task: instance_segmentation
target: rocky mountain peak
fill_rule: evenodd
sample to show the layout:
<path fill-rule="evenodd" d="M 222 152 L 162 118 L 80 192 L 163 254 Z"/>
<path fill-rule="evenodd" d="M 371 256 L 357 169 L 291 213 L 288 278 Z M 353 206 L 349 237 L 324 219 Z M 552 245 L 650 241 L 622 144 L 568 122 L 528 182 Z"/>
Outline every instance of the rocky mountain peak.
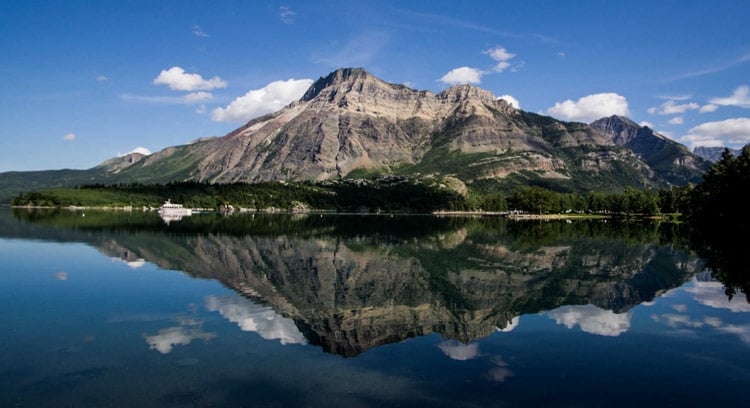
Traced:
<path fill-rule="evenodd" d="M 495 104 L 495 97 L 491 92 L 468 84 L 462 84 L 453 86 L 437 95 L 439 99 L 449 103 L 456 103 L 464 101 L 468 99 L 477 99 L 484 103 L 491 104 Z"/>
<path fill-rule="evenodd" d="M 362 68 L 342 68 L 332 72 L 325 77 L 321 77 L 313 83 L 303 96 L 301 101 L 310 101 L 322 93 L 325 89 L 339 89 L 343 87 L 352 87 L 358 83 L 362 83 L 368 81 L 380 81 Z"/>

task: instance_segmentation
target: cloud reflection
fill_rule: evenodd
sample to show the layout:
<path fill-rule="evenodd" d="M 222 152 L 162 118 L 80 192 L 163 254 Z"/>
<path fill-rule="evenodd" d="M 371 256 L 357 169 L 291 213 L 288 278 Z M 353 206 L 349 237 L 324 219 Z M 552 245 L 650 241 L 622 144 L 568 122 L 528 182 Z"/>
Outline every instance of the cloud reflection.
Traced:
<path fill-rule="evenodd" d="M 188 345 L 195 339 L 202 339 L 205 341 L 211 340 L 217 336 L 213 333 L 203 332 L 202 328 L 196 327 L 176 326 L 162 329 L 155 335 L 145 336 L 146 341 L 149 345 L 151 349 L 155 349 L 161 353 L 166 354 L 171 352 L 174 346 L 179 345 Z"/>
<path fill-rule="evenodd" d="M 507 322 L 505 327 L 503 328 L 495 328 L 500 332 L 508 332 L 512 331 L 517 327 L 518 327 L 520 321 L 520 317 L 516 315 L 511 321 Z"/>
<path fill-rule="evenodd" d="M 724 292 L 724 287 L 721 282 L 713 281 L 701 281 L 695 280 L 693 287 L 686 288 L 685 291 L 693 295 L 694 300 L 704 305 L 715 308 L 722 309 L 727 309 L 733 312 L 750 312 L 750 304 L 741 296 L 734 296 L 731 301 L 729 300 Z"/>
<path fill-rule="evenodd" d="M 496 367 L 491 368 L 488 372 L 488 375 L 491 380 L 498 382 L 504 382 L 508 378 L 513 376 L 515 374 L 508 368 L 508 364 L 499 355 L 492 358 L 491 361 Z"/>
<path fill-rule="evenodd" d="M 454 340 L 446 340 L 437 345 L 437 346 L 445 355 L 454 360 L 462 361 L 474 359 L 479 356 L 479 344 L 477 343 L 464 344 Z"/>
<path fill-rule="evenodd" d="M 564 306 L 546 313 L 545 314 L 557 323 L 565 326 L 570 329 L 578 325 L 582 331 L 587 333 L 605 336 L 618 336 L 630 329 L 630 315 L 627 313 L 621 314 L 617 314 L 610 310 L 605 310 L 589 304 L 580 306 Z"/>
<path fill-rule="evenodd" d="M 255 304 L 249 300 L 238 295 L 229 295 L 225 296 L 207 296 L 205 300 L 206 310 L 213 312 L 218 311 L 222 316 L 231 322 L 235 323 L 244 331 L 256 332 L 263 338 L 267 340 L 280 340 L 281 344 L 306 344 L 306 340 L 294 323 L 292 319 L 283 317 L 271 308 Z"/>

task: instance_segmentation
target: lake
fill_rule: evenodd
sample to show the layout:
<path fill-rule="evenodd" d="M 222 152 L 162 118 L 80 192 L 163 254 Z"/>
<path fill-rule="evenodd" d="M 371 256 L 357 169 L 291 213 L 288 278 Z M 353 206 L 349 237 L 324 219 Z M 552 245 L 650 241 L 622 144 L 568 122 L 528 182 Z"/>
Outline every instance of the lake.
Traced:
<path fill-rule="evenodd" d="M 744 293 L 727 296 L 724 287 L 686 245 L 680 225 L 602 220 L 508 222 L 501 218 L 369 215 L 200 214 L 166 223 L 153 213 L 0 210 L 0 407 L 240 407 L 339 406 L 354 407 L 674 406 L 744 405 L 750 380 L 750 306 Z"/>

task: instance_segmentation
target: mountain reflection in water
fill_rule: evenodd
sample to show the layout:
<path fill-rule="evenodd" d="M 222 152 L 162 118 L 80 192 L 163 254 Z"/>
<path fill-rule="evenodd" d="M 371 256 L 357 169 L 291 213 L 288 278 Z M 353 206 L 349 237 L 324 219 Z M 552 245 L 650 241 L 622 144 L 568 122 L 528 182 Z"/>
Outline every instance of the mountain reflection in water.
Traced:
<path fill-rule="evenodd" d="M 370 348 L 432 333 L 464 343 L 515 327 L 520 315 L 542 312 L 559 324 L 596 334 L 615 336 L 629 329 L 629 309 L 687 281 L 700 270 L 702 263 L 664 240 L 674 238 L 674 225 L 650 223 L 617 223 L 595 220 L 568 222 L 509 222 L 495 218 L 441 218 L 426 216 L 264 215 L 199 215 L 166 226 L 152 213 L 88 213 L 85 218 L 74 212 L 56 211 L 45 213 L 20 210 L 14 216 L 33 223 L 4 222 L 6 235 L 39 234 L 42 230 L 47 239 L 86 242 L 109 256 L 135 266 L 147 261 L 166 269 L 178 269 L 194 277 L 215 279 L 258 304 L 227 298 L 206 298 L 206 306 L 244 329 L 258 332 L 262 337 L 286 343 L 321 345 L 325 351 L 353 357 Z M 151 347 L 166 353 L 175 343 L 211 337 L 196 328 L 179 326 L 147 337 Z"/>

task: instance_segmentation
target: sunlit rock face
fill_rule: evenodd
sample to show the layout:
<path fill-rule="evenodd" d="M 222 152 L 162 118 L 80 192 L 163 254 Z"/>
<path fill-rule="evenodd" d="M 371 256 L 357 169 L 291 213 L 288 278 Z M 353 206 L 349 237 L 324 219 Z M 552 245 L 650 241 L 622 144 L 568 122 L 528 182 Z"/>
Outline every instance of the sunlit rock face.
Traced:
<path fill-rule="evenodd" d="M 436 94 L 382 81 L 360 68 L 347 68 L 335 71 L 313 83 L 303 97 L 278 111 L 255 119 L 223 137 L 203 139 L 187 145 L 171 147 L 134 162 L 126 168 L 120 163 L 115 169 L 118 177 L 131 180 L 159 180 L 164 179 L 197 180 L 217 183 L 286 180 L 325 180 L 346 177 L 356 170 L 386 173 L 396 170 L 422 175 L 433 174 L 457 177 L 464 182 L 486 179 L 504 179 L 510 175 L 533 174 L 543 179 L 564 180 L 575 179 L 583 174 L 613 175 L 613 169 L 628 169 L 633 183 L 644 186 L 653 184 L 653 175 L 648 166 L 629 150 L 621 148 L 599 131 L 581 123 L 567 123 L 517 109 L 502 99 L 496 99 L 491 92 L 469 85 L 458 85 Z M 583 166 L 577 155 L 592 156 Z"/>

